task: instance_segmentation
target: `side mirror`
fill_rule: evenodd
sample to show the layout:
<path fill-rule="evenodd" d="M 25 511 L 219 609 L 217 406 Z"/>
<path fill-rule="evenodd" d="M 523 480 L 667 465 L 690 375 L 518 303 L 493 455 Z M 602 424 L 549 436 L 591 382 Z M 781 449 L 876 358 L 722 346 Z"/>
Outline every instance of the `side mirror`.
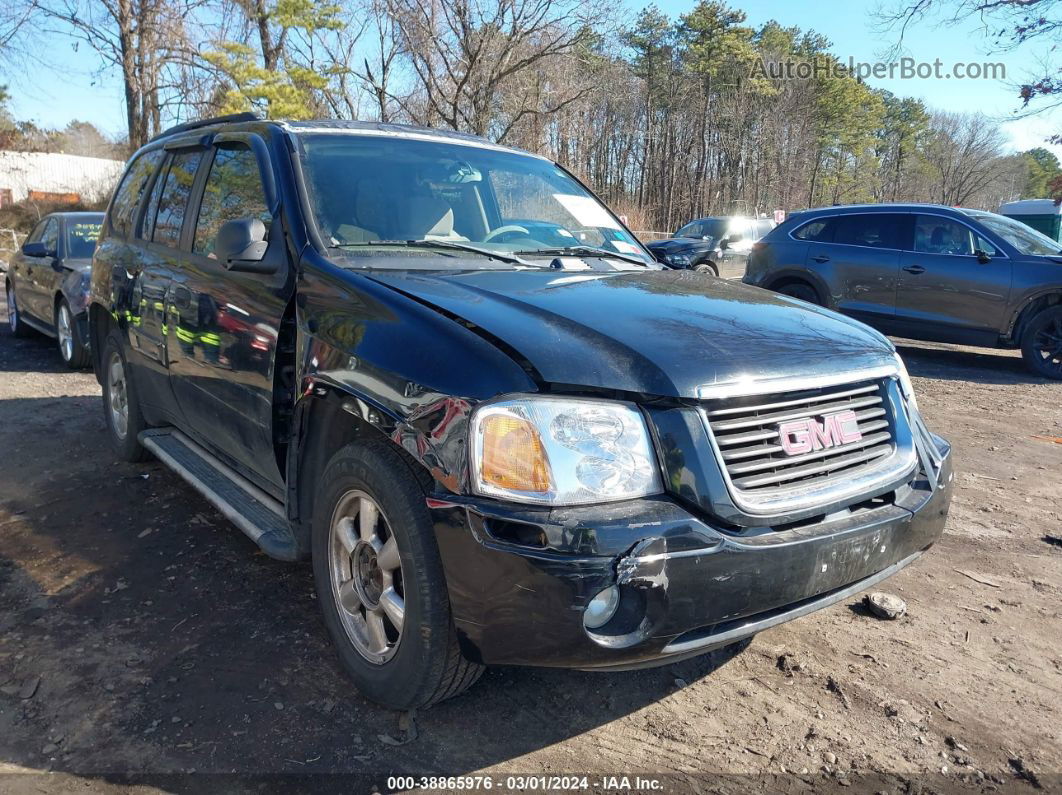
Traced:
<path fill-rule="evenodd" d="M 974 252 L 978 262 L 981 264 L 986 264 L 991 262 L 992 258 L 989 254 L 982 249 L 976 249 Z"/>
<path fill-rule="evenodd" d="M 724 236 L 719 243 L 719 248 L 722 252 L 730 248 L 730 239 L 728 236 Z"/>
<path fill-rule="evenodd" d="M 228 221 L 223 224 L 217 233 L 214 252 L 218 260 L 229 270 L 253 272 L 271 272 L 273 267 L 263 267 L 261 263 L 268 247 L 266 225 L 258 218 L 241 218 Z"/>
<path fill-rule="evenodd" d="M 25 256 L 39 258 L 47 257 L 52 253 L 48 251 L 45 243 L 41 242 L 32 242 L 23 244 L 21 251 Z"/>

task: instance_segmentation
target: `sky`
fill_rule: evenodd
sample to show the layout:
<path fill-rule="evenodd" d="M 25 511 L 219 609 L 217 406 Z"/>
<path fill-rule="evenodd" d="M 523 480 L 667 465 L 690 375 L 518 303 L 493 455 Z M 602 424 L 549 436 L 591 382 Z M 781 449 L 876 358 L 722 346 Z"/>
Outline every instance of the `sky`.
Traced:
<path fill-rule="evenodd" d="M 886 89 L 899 96 L 917 97 L 933 108 L 950 111 L 980 112 L 1002 123 L 1012 149 L 1017 152 L 1041 145 L 1051 149 L 1062 159 L 1062 146 L 1048 146 L 1043 139 L 1062 130 L 1062 110 L 1023 119 L 1014 119 L 1019 103 L 1014 85 L 1032 74 L 1047 45 L 1028 47 L 1017 53 L 989 53 L 975 22 L 955 28 L 924 22 L 909 32 L 905 40 L 906 55 L 918 62 L 931 63 L 940 58 L 942 72 L 952 72 L 954 63 L 1002 63 L 1006 69 L 1007 80 L 924 78 L 865 78 L 869 85 Z M 121 83 L 116 72 L 101 72 L 98 56 L 83 45 L 77 50 L 71 41 L 57 38 L 47 45 L 48 56 L 44 66 L 28 77 L 7 76 L 16 118 L 32 120 L 46 127 L 61 127 L 73 119 L 89 121 L 111 136 L 121 135 L 125 128 Z M 755 27 L 773 19 L 784 25 L 814 30 L 832 40 L 834 53 L 842 60 L 869 64 L 882 60 L 891 39 L 877 30 L 872 15 L 879 3 L 894 0 L 845 0 L 841 3 L 782 0 L 731 0 L 730 4 L 747 12 L 747 24 Z M 695 0 L 656 0 L 662 11 L 673 18 L 690 10 Z M 622 0 L 633 15 L 646 3 L 634 0 Z"/>

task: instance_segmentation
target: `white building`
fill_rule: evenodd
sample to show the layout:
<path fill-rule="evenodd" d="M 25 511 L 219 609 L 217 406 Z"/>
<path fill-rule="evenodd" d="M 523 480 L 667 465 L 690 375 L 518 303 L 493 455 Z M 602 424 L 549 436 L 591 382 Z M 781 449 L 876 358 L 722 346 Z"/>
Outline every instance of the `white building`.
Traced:
<path fill-rule="evenodd" d="M 125 165 L 123 161 L 54 153 L 36 153 L 0 151 L 0 206 L 29 199 L 44 201 L 97 202 L 109 197 L 122 173 Z"/>

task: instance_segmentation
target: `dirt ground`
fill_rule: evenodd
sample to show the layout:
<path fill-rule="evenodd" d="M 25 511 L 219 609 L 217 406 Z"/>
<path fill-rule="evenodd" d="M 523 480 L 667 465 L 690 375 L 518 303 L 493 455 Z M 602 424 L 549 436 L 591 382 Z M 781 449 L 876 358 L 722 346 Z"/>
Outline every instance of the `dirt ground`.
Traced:
<path fill-rule="evenodd" d="M 586 774 L 590 791 L 623 787 L 603 776 L 643 775 L 665 791 L 795 792 L 850 787 L 851 793 L 1062 789 L 1062 550 L 1043 539 L 1062 530 L 1062 425 L 1062 385 L 1031 377 L 1013 353 L 905 343 L 901 346 L 930 426 L 955 445 L 956 491 L 946 535 L 924 558 L 884 585 L 910 606 L 906 617 L 889 623 L 869 616 L 855 599 L 757 636 L 747 648 L 649 671 L 612 674 L 494 668 L 466 695 L 410 717 L 381 709 L 361 699 L 341 673 L 317 613 L 309 568 L 271 561 L 197 494 L 159 464 L 118 464 L 107 447 L 97 385 L 91 373 L 64 370 L 49 340 L 13 340 L 5 321 L 0 336 L 0 792 L 42 792 L 272 790 L 389 791 L 388 776 L 493 774 L 499 790 L 509 774 Z"/>

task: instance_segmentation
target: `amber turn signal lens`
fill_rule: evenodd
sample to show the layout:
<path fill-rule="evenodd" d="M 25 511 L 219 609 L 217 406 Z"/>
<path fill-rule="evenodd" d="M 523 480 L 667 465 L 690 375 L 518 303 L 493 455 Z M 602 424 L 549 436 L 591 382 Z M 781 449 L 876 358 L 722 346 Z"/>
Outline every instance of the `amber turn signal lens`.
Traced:
<path fill-rule="evenodd" d="M 482 429 L 481 477 L 484 483 L 509 490 L 538 493 L 548 493 L 551 484 L 550 471 L 546 454 L 538 433 L 534 426 L 527 420 L 509 415 L 495 415 L 484 418 Z"/>

